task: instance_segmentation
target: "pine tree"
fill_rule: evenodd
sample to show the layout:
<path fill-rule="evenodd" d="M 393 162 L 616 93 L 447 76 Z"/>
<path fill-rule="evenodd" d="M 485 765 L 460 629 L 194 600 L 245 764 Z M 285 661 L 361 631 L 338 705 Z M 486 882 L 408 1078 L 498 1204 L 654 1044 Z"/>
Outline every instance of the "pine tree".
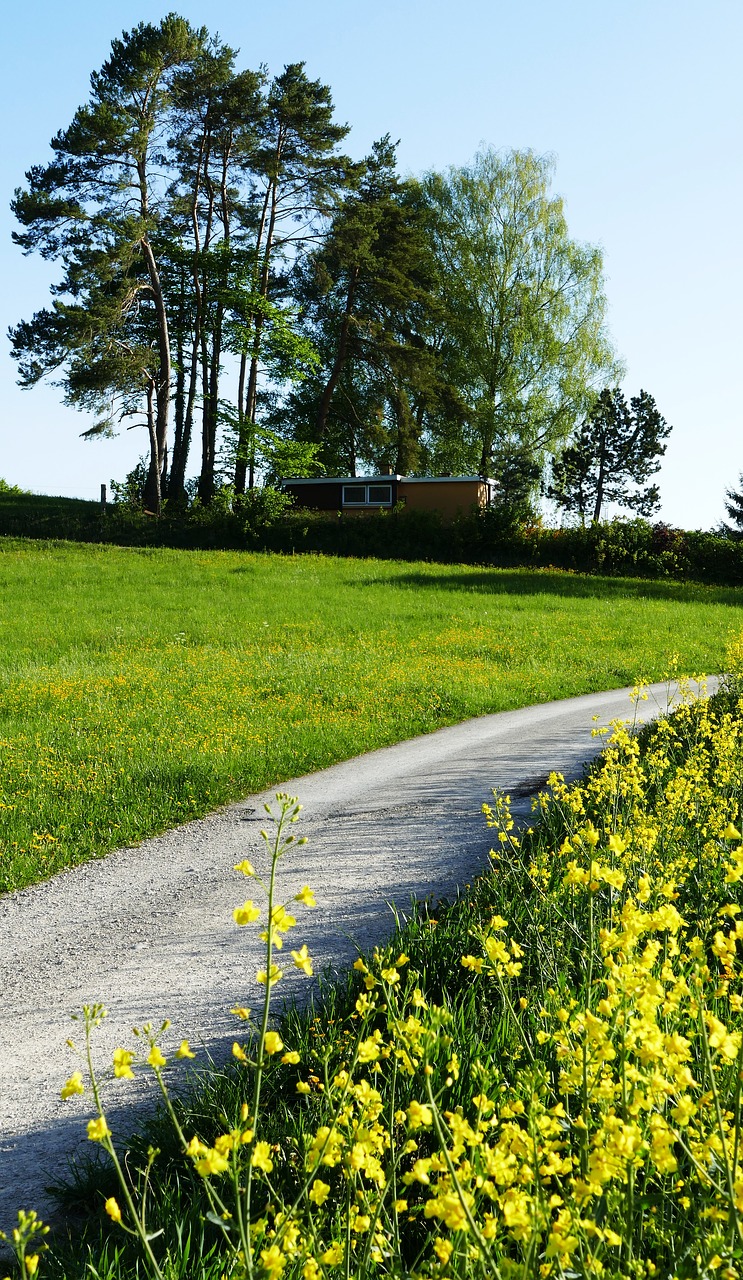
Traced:
<path fill-rule="evenodd" d="M 605 502 L 612 502 L 647 517 L 657 510 L 660 500 L 658 486 L 641 487 L 660 467 L 660 460 L 666 449 L 665 440 L 672 429 L 656 408 L 654 398 L 644 391 L 631 399 L 629 407 L 621 390 L 617 387 L 601 392 L 573 440 L 553 459 L 551 480 L 546 493 L 565 511 L 577 515 L 583 525 L 589 513 L 592 523 L 598 522 Z"/>
<path fill-rule="evenodd" d="M 726 536 L 736 539 L 743 538 L 743 473 L 740 473 L 738 482 L 742 487 L 738 492 L 732 489 L 727 490 L 725 495 L 728 500 L 725 504 L 726 511 L 733 524 L 722 523 L 721 530 Z"/>
<path fill-rule="evenodd" d="M 170 13 L 158 26 L 143 23 L 113 42 L 111 56 L 91 80 L 90 103 L 78 109 L 70 126 L 53 138 L 54 161 L 27 172 L 28 188 L 16 192 L 12 208 L 25 230 L 13 236 L 26 252 L 38 251 L 46 259 L 61 260 L 65 271 L 53 306 L 11 330 L 12 354 L 19 364 L 21 385 L 32 386 L 47 373 L 59 370 L 68 402 L 102 414 L 89 434 L 110 433 L 119 418 L 143 413 L 150 444 L 150 464 L 145 497 L 149 508 L 158 513 L 166 468 L 172 361 L 168 304 L 163 285 L 158 239 L 163 195 L 158 176 L 162 130 L 169 110 L 172 81 L 177 69 L 196 58 L 206 39 L 205 30 L 195 31 L 185 20 Z"/>

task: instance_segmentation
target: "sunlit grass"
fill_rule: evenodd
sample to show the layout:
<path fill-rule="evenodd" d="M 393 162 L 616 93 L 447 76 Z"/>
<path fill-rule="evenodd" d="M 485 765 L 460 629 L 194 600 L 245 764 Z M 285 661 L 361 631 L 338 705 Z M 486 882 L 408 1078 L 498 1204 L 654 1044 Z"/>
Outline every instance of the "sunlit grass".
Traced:
<path fill-rule="evenodd" d="M 12 889 L 204 813 L 219 804 L 362 752 L 477 715 L 661 677 L 675 652 L 686 671 L 718 670 L 727 639 L 743 623 L 743 590 L 579 577 L 565 573 L 247 554 L 142 550 L 2 540 L 0 544 L 0 890 Z"/>

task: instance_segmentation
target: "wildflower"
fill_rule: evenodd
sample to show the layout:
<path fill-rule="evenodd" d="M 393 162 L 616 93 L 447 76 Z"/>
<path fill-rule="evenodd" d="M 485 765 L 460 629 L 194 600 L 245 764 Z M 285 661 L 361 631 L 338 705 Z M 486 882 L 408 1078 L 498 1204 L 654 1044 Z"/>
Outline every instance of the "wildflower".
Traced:
<path fill-rule="evenodd" d="M 282 1055 L 281 1062 L 285 1065 L 297 1065 L 300 1061 L 300 1054 L 296 1051 L 290 1051 Z"/>
<path fill-rule="evenodd" d="M 344 1250 L 342 1244 L 336 1242 L 321 1254 L 321 1262 L 327 1265 L 337 1265 L 342 1262 L 344 1255 Z"/>
<path fill-rule="evenodd" d="M 372 1035 L 359 1044 L 357 1054 L 359 1062 L 363 1064 L 377 1061 L 379 1057 L 379 1047 L 382 1041 L 381 1033 L 377 1028 Z"/>
<path fill-rule="evenodd" d="M 256 875 L 253 865 L 248 859 L 244 859 L 239 863 L 235 865 L 234 870 L 240 872 L 248 877 L 252 877 Z"/>
<path fill-rule="evenodd" d="M 269 971 L 263 970 L 259 970 L 256 974 L 256 981 L 262 985 L 273 985 L 279 981 L 283 976 L 283 972 L 276 964 L 272 964 Z"/>
<path fill-rule="evenodd" d="M 111 1136 L 111 1132 L 107 1124 L 105 1117 L 102 1115 L 89 1121 L 87 1125 L 87 1135 L 89 1140 L 94 1141 L 101 1142 L 106 1138 Z"/>
<path fill-rule="evenodd" d="M 281 1051 L 284 1045 L 277 1031 L 267 1031 L 264 1038 L 264 1048 L 266 1053 L 273 1055 Z"/>
<path fill-rule="evenodd" d="M 155 1070 L 162 1068 L 166 1065 L 166 1059 L 157 1045 L 152 1045 L 150 1052 L 147 1059 L 148 1064 Z"/>
<path fill-rule="evenodd" d="M 134 1078 L 134 1074 L 131 1068 L 131 1064 L 134 1059 L 134 1055 L 132 1051 L 121 1048 L 115 1048 L 113 1055 L 114 1076 L 117 1078 Z"/>
<path fill-rule="evenodd" d="M 433 1243 L 433 1248 L 436 1255 L 442 1266 L 447 1266 L 453 1250 L 452 1241 L 436 1238 Z"/>
<path fill-rule="evenodd" d="M 244 1062 L 248 1062 L 249 1060 L 244 1050 L 237 1042 L 233 1042 L 232 1051 L 232 1055 L 239 1061 Z"/>
<path fill-rule="evenodd" d="M 477 958 L 469 954 L 461 957 L 461 965 L 466 968 L 471 970 L 479 974 L 482 972 L 483 964 L 482 958 Z"/>
<path fill-rule="evenodd" d="M 316 905 L 315 894 L 309 886 L 304 886 L 298 894 L 296 894 L 294 900 L 299 902 L 309 908 L 314 908 Z"/>
<path fill-rule="evenodd" d="M 469 1206 L 473 1203 L 473 1198 L 470 1193 L 464 1192 L 460 1195 L 454 1192 L 443 1191 L 426 1202 L 424 1212 L 426 1218 L 433 1217 L 439 1217 L 450 1230 L 465 1231 L 469 1229 L 469 1224 L 466 1211 L 465 1204 Z"/>
<path fill-rule="evenodd" d="M 240 927 L 253 922 L 259 918 L 261 913 L 260 908 L 256 907 L 251 900 L 246 900 L 242 907 L 235 908 L 233 912 L 233 918 Z"/>
<path fill-rule="evenodd" d="M 287 1259 L 278 1246 L 274 1244 L 267 1249 L 263 1249 L 260 1254 L 262 1266 L 270 1280 L 278 1280 L 282 1273 L 285 1267 Z"/>
<path fill-rule="evenodd" d="M 182 1040 L 178 1049 L 176 1050 L 175 1055 L 177 1059 L 192 1059 L 196 1056 L 190 1048 L 188 1039 Z"/>
<path fill-rule="evenodd" d="M 114 1223 L 120 1223 L 122 1219 L 122 1213 L 116 1199 L 112 1196 L 107 1199 L 104 1206 L 105 1211 Z"/>
<path fill-rule="evenodd" d="M 272 1159 L 270 1157 L 270 1144 L 266 1141 L 258 1141 L 254 1147 L 251 1159 L 251 1163 L 252 1167 L 262 1170 L 266 1173 L 270 1173 L 274 1167 Z"/>
<path fill-rule="evenodd" d="M 205 1148 L 200 1156 L 194 1162 L 197 1173 L 204 1178 L 221 1174 L 229 1170 L 229 1162 L 225 1155 L 216 1148 Z"/>
<path fill-rule="evenodd" d="M 67 1080 L 60 1093 L 62 1100 L 65 1100 L 76 1094 L 82 1094 L 84 1091 L 83 1077 L 81 1071 L 76 1071 Z"/>
<path fill-rule="evenodd" d="M 407 1114 L 410 1128 L 414 1130 L 420 1127 L 429 1127 L 433 1122 L 433 1115 L 430 1106 L 413 1101 L 408 1105 Z"/>
<path fill-rule="evenodd" d="M 231 1009 L 230 1012 L 242 1020 L 246 1020 L 250 1019 L 251 1009 L 240 1006 L 236 1006 Z"/>
<path fill-rule="evenodd" d="M 330 1185 L 319 1179 L 315 1179 L 308 1196 L 309 1200 L 319 1207 L 324 1203 L 328 1196 L 330 1191 Z"/>
<path fill-rule="evenodd" d="M 303 945 L 299 951 L 295 950 L 291 951 L 291 956 L 296 967 L 308 976 L 313 976 L 313 967 L 311 958 L 308 953 L 306 945 Z"/>

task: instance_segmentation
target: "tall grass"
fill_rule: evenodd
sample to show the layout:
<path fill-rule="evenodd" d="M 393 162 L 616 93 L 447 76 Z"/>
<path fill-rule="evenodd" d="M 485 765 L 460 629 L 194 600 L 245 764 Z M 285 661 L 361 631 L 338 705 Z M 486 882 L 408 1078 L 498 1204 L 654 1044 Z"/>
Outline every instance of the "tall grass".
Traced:
<path fill-rule="evenodd" d="M 465 567 L 218 552 L 213 553 L 32 543 L 0 540 L 0 891 L 11 890 L 201 814 L 220 804 L 361 752 L 477 715 L 662 676 L 674 651 L 687 670 L 719 669 L 726 637 L 743 619 L 743 591 L 576 576 L 568 573 L 483 570 Z"/>
<path fill-rule="evenodd" d="M 569 787 L 554 775 L 531 832 L 517 838 L 502 796 L 485 815 L 494 831 L 494 867 L 461 902 L 420 913 L 386 949 L 358 962 L 347 984 L 328 989 L 314 1014 L 288 1014 L 274 1031 L 263 1017 L 256 1037 L 236 1043 L 234 1071 L 207 1075 L 199 1091 L 135 1140 L 120 1181 L 95 1178 L 94 1221 L 69 1253 L 58 1243 L 41 1267 L 48 1277 L 253 1276 L 262 1280 L 475 1277 L 736 1279 L 743 1260 L 743 996 L 741 992 L 743 735 L 742 704 L 733 690 L 706 704 L 692 701 L 637 739 L 620 727 L 586 781 Z M 126 1062 L 164 1078 L 154 1031 Z M 133 1232 L 147 1185 L 146 1242 Z M 277 934 L 292 928 L 285 915 L 271 915 Z M 95 1120 L 91 1139 L 106 1146 L 111 1141 Z M 250 928 L 253 911 L 247 904 L 235 921 Z"/>

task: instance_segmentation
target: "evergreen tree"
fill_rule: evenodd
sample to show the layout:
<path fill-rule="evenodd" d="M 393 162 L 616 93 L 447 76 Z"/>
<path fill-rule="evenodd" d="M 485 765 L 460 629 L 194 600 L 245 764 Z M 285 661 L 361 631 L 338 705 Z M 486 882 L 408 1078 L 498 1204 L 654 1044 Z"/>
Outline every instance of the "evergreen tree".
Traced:
<path fill-rule="evenodd" d="M 240 374 L 237 406 L 239 426 L 234 484 L 237 494 L 254 485 L 259 368 L 263 353 L 264 332 L 271 304 L 281 300 L 283 282 L 278 277 L 276 268 L 317 234 L 318 219 L 329 213 L 354 170 L 350 160 L 336 151 L 350 127 L 334 123 L 332 97 L 328 87 L 307 77 L 303 63 L 288 64 L 269 88 L 255 164 L 258 182 L 251 288 L 245 293 L 245 339 L 240 355 Z"/>
<path fill-rule="evenodd" d="M 163 210 L 163 193 L 159 178 L 163 132 L 175 70 L 196 58 L 207 36 L 172 13 L 157 26 L 143 23 L 113 42 L 110 58 L 91 78 L 91 101 L 77 111 L 70 126 L 53 138 L 54 161 L 27 172 L 28 188 L 16 192 L 12 208 L 25 230 L 13 236 L 26 252 L 39 251 L 46 259 L 61 260 L 65 271 L 53 306 L 11 330 L 12 355 L 19 363 L 21 385 L 32 386 L 47 373 L 59 372 L 68 402 L 102 414 L 89 434 L 110 432 L 116 419 L 143 411 L 151 449 L 145 502 L 158 513 L 166 469 L 172 359 L 168 308 L 158 250 L 158 230 Z"/>
<path fill-rule="evenodd" d="M 658 508 L 660 500 L 657 484 L 642 488 L 649 477 L 657 473 L 666 448 L 664 441 L 672 430 L 657 409 L 653 397 L 644 391 L 631 399 L 629 407 L 619 387 L 602 391 L 572 442 L 553 459 L 551 480 L 546 493 L 566 512 L 577 515 L 583 525 L 589 513 L 592 522 L 598 523 L 604 503 L 611 502 L 649 517 Z"/>
<path fill-rule="evenodd" d="M 743 538 L 743 473 L 741 473 L 738 481 L 742 489 L 738 491 L 732 489 L 726 490 L 726 497 L 725 508 L 733 524 L 722 522 L 721 531 L 725 536 L 736 539 Z"/>
<path fill-rule="evenodd" d="M 397 176 L 395 147 L 388 135 L 377 142 L 364 162 L 359 182 L 340 204 L 321 247 L 295 273 L 297 295 L 306 312 L 309 332 L 322 360 L 319 371 L 291 396 L 282 413 L 297 434 L 322 446 L 320 456 L 328 470 L 354 474 L 358 464 L 407 473 L 420 469 L 422 455 L 420 402 L 435 382 L 435 357 L 425 338 L 426 321 L 436 302 L 431 294 L 432 264 L 426 209 L 417 183 Z"/>

